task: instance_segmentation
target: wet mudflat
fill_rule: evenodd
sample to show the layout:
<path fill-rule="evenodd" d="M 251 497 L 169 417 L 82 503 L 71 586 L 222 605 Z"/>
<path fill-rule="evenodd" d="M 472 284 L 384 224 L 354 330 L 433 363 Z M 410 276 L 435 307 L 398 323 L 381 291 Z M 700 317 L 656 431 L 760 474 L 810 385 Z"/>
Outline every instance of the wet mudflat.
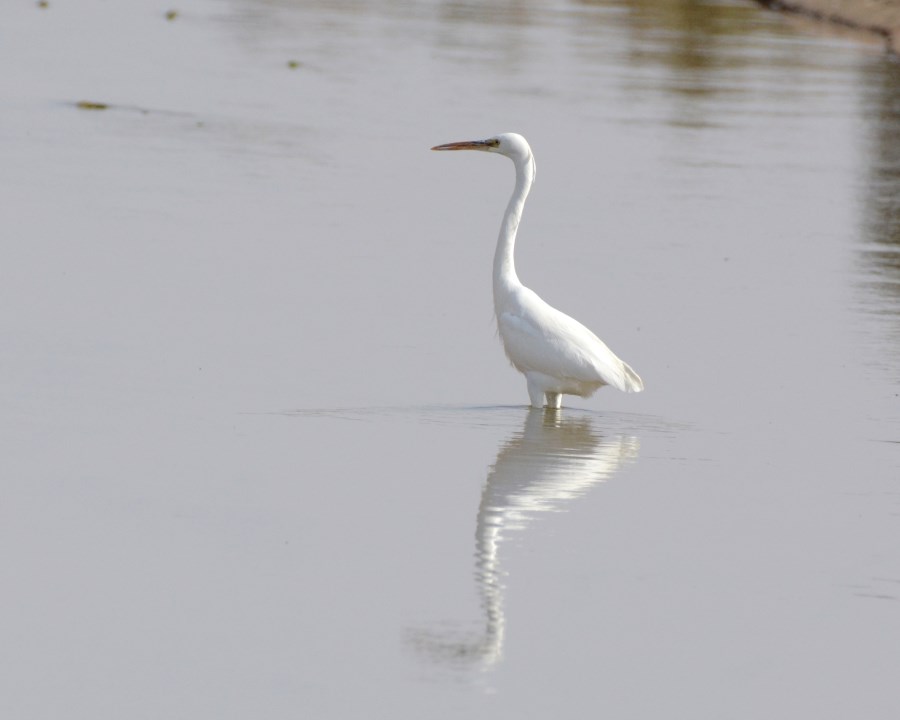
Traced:
<path fill-rule="evenodd" d="M 775 14 L 741 3 L 317 3 L 209 0 L 178 8 L 90 1 L 10 9 L 0 50 L 3 73 L 0 415 L 4 496 L 0 546 L 7 579 L 2 599 L 1 706 L 9 717 L 541 717 L 606 713 L 621 718 L 895 717 L 900 709 L 900 291 L 900 66 L 873 47 L 804 34 Z M 534 148 L 539 175 L 524 215 L 517 251 L 519 276 L 546 299 L 591 327 L 643 376 L 646 392 L 567 399 L 559 414 L 529 411 L 524 380 L 507 365 L 491 324 L 490 267 L 497 227 L 514 178 L 504 157 L 428 152 L 437 143 L 478 138 L 502 131 L 522 132 Z"/>

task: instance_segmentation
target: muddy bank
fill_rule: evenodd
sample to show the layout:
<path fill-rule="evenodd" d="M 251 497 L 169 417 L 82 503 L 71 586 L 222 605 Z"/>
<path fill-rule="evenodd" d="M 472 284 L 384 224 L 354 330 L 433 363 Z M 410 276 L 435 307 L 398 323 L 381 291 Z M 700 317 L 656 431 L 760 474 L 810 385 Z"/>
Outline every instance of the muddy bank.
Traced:
<path fill-rule="evenodd" d="M 900 52 L 900 0 L 758 0 L 764 5 L 770 8 L 799 15 L 838 26 L 867 33 L 875 37 L 883 38 L 888 49 L 895 53 Z"/>

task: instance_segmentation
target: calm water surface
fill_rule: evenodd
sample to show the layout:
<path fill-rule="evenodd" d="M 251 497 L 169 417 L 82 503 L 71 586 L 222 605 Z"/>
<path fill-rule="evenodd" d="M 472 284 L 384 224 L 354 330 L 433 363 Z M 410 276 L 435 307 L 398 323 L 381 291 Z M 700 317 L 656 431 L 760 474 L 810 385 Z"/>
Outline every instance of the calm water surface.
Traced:
<path fill-rule="evenodd" d="M 0 422 L 4 487 L 0 547 L 6 582 L 0 605 L 0 710 L 15 718 L 452 718 L 609 717 L 622 718 L 896 718 L 900 705 L 900 63 L 857 40 L 813 34 L 747 2 L 301 2 L 297 0 L 196 0 L 169 22 L 157 2 L 10 7 L 0 43 L 2 115 L 0 286 Z M 491 322 L 490 266 L 497 226 L 514 178 L 504 157 L 427 152 L 436 143 L 484 137 L 502 130 L 528 136 L 540 170 L 519 234 L 518 274 L 547 300 L 588 324 L 643 375 L 646 393 L 569 399 L 559 415 L 529 411 L 524 380 L 506 364 Z M 80 110 L 82 100 L 107 103 L 107 110 Z"/>

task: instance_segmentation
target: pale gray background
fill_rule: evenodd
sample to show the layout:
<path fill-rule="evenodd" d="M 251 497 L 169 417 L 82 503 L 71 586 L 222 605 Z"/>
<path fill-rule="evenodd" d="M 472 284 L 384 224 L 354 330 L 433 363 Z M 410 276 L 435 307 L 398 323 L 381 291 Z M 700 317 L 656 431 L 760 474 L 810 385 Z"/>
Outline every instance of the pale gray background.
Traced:
<path fill-rule="evenodd" d="M 900 714 L 900 66 L 874 46 L 813 34 L 747 2 L 332 2 L 203 0 L 51 3 L 7 3 L 0 33 L 0 331 L 0 422 L 3 501 L 0 505 L 0 715 L 11 718 L 489 718 L 894 719 Z M 502 157 L 428 152 L 436 143 L 478 138 L 502 131 L 521 131 L 535 149 L 539 174 L 519 234 L 519 275 L 549 301 L 588 324 L 643 375 L 646 393 L 570 400 L 558 420 L 528 412 L 524 381 L 505 362 L 491 322 L 490 263 L 499 219 L 512 185 L 512 165 Z M 77 109 L 81 100 L 109 102 L 105 112 Z"/>

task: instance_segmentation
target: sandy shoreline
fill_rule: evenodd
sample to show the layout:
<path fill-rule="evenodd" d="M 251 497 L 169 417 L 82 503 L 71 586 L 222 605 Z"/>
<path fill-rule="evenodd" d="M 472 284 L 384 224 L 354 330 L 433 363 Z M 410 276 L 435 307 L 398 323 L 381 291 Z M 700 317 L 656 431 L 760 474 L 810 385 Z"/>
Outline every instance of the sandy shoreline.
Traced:
<path fill-rule="evenodd" d="M 900 52 L 900 2 L 896 0 L 760 0 L 761 4 L 773 9 L 804 16 L 816 20 L 882 37 L 888 49 L 895 53 Z"/>

